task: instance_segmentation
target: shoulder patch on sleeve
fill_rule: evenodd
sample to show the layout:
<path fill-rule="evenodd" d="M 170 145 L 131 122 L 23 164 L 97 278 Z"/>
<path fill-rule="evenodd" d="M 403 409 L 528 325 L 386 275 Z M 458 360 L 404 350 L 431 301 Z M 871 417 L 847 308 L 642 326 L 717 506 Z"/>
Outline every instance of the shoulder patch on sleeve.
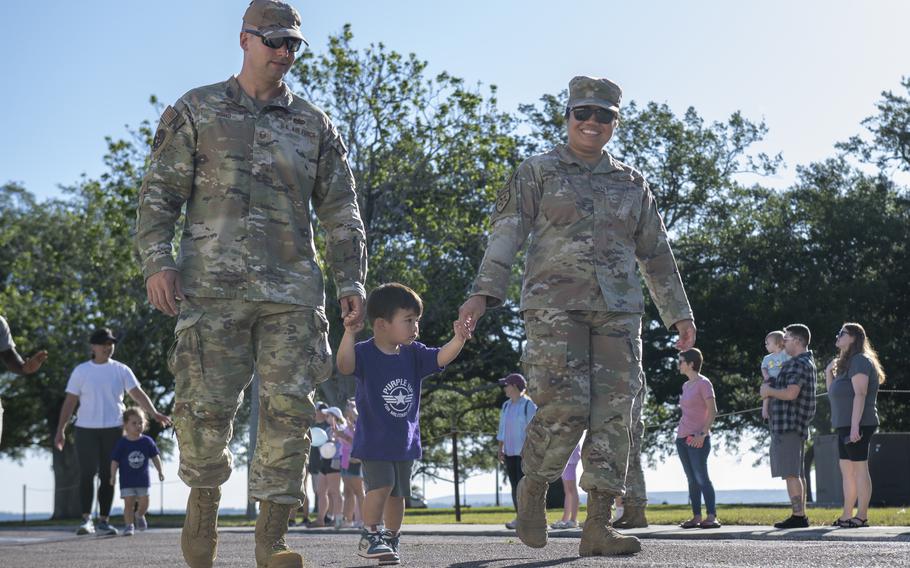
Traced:
<path fill-rule="evenodd" d="M 167 137 L 167 132 L 165 128 L 159 127 L 156 132 L 153 142 L 152 147 L 152 151 L 155 152 L 159 149 L 164 142 Z"/>
<path fill-rule="evenodd" d="M 511 175 L 508 181 L 502 186 L 497 194 L 495 205 L 497 213 L 502 213 L 510 202 L 511 198 L 511 187 L 517 172 L 517 168 Z"/>

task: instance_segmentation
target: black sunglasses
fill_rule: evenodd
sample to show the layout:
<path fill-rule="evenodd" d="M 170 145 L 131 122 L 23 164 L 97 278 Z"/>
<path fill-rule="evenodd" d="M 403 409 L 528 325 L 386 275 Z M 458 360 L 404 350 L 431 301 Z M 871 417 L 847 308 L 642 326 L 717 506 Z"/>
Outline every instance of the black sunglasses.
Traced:
<path fill-rule="evenodd" d="M 577 121 L 583 122 L 589 120 L 593 114 L 596 122 L 603 124 L 611 124 L 616 117 L 616 112 L 609 110 L 600 108 L 584 107 L 581 107 L 570 110 Z"/>
<path fill-rule="evenodd" d="M 286 45 L 289 53 L 296 53 L 300 48 L 303 42 L 300 38 L 284 37 L 272 39 L 255 30 L 245 29 L 244 32 L 248 33 L 261 38 L 262 43 L 266 46 L 272 49 L 279 49 Z"/>

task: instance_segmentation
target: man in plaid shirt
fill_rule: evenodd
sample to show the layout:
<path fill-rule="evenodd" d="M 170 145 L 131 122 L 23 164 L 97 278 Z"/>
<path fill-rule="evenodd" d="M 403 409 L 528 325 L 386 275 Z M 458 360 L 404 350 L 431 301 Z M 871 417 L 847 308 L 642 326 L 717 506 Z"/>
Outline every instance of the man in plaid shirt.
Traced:
<path fill-rule="evenodd" d="M 791 357 L 782 367 L 778 376 L 769 384 L 762 384 L 760 392 L 762 398 L 770 398 L 770 420 L 771 436 L 770 457 L 772 476 L 785 478 L 793 512 L 789 518 L 775 524 L 775 528 L 800 528 L 810 526 L 806 513 L 806 485 L 803 473 L 803 461 L 805 441 L 808 437 L 808 427 L 815 413 L 817 371 L 812 353 L 808 348 L 811 338 L 810 330 L 804 324 L 792 324 L 785 327 L 784 348 Z"/>

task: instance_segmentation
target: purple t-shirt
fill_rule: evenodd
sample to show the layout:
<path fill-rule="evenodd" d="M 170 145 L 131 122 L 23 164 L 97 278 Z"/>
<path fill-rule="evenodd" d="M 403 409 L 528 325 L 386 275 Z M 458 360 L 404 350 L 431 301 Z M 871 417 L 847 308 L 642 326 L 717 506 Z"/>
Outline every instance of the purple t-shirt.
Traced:
<path fill-rule="evenodd" d="M 111 455 L 111 460 L 118 462 L 120 475 L 120 488 L 138 488 L 151 486 L 148 464 L 150 459 L 160 454 L 154 441 L 148 435 L 141 435 L 137 441 L 130 440 L 125 436 L 118 441 Z"/>
<path fill-rule="evenodd" d="M 399 354 L 389 355 L 377 349 L 372 338 L 355 345 L 356 402 L 359 413 L 351 456 L 364 460 L 403 461 L 420 459 L 422 455 L 419 426 L 419 408 L 422 378 L 442 370 L 436 361 L 440 348 L 430 348 L 419 342 L 400 346 Z"/>

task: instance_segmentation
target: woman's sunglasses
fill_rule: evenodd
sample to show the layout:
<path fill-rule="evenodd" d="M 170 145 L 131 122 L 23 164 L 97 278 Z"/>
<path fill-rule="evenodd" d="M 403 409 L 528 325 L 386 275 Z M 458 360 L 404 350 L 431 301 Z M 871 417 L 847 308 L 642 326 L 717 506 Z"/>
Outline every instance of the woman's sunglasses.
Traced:
<path fill-rule="evenodd" d="M 582 122 L 589 120 L 593 114 L 596 122 L 603 124 L 611 124 L 616 117 L 616 113 L 610 110 L 600 108 L 584 107 L 581 107 L 570 110 L 577 121 Z"/>

